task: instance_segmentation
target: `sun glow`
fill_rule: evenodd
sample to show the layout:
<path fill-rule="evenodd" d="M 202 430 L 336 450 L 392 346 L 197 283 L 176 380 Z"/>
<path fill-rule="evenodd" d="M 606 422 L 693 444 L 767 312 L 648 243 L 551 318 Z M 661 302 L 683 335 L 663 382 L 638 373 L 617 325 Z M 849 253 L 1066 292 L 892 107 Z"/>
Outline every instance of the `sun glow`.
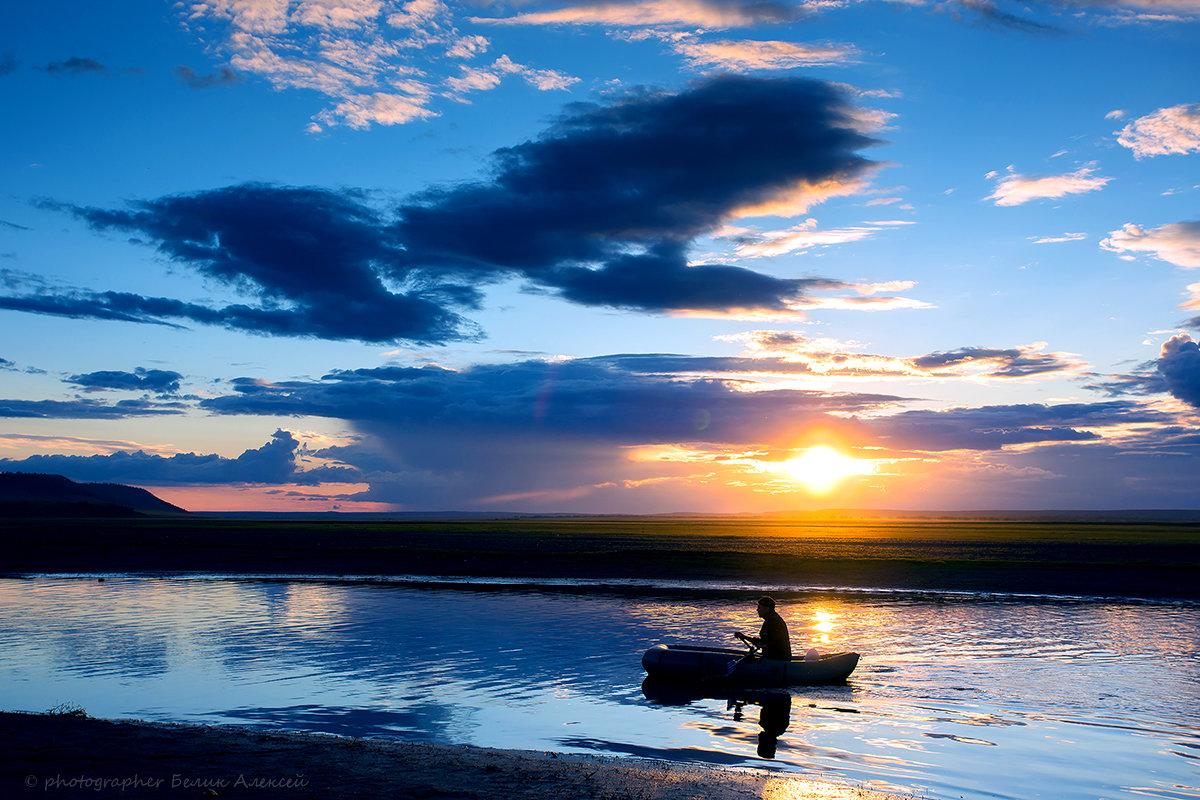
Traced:
<path fill-rule="evenodd" d="M 833 490 L 842 481 L 849 476 L 872 474 L 875 470 L 875 462 L 846 457 L 823 445 L 809 448 L 802 456 L 783 462 L 782 469 L 793 480 L 815 494 L 824 494 Z"/>

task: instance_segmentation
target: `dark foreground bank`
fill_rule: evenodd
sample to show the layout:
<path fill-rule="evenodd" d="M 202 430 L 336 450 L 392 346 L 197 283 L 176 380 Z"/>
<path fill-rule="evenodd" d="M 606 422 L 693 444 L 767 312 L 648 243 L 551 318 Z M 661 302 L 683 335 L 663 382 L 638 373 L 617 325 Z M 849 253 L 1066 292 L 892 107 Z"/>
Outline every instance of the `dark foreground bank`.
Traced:
<path fill-rule="evenodd" d="M 259 800 L 319 798 L 323 800 L 369 798 L 569 800 L 686 800 L 705 798 L 716 800 L 889 800 L 890 795 L 754 770 L 733 770 L 666 763 L 347 738 L 297 733 L 264 732 L 238 728 L 101 720 L 67 714 L 43 715 L 0 712 L 0 796 L 7 798 L 252 798 Z"/>
<path fill-rule="evenodd" d="M 403 521 L 184 519 L 0 519 L 0 535 L 8 542 L 0 575 L 46 572 L 201 572 L 245 574 L 388 575 L 716 581 L 802 586 L 1200 599 L 1200 525 L 1193 523 L 1032 522 L 1025 520 L 879 520 L 818 522 L 764 519 L 686 519 L 633 517 L 605 518 Z"/>

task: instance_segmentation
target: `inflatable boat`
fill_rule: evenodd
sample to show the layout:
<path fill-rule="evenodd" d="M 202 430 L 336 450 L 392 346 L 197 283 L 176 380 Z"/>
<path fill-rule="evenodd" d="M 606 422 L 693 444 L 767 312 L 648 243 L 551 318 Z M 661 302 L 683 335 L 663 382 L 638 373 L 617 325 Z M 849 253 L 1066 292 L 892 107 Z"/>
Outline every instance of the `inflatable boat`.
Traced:
<path fill-rule="evenodd" d="M 837 683 L 845 681 L 858 664 L 860 654 L 851 652 L 822 655 L 815 658 L 801 658 L 788 661 L 761 658 L 744 650 L 699 646 L 658 644 L 646 651 L 642 658 L 643 667 L 650 676 L 657 679 L 691 682 L 727 682 L 745 685 L 804 685 Z"/>

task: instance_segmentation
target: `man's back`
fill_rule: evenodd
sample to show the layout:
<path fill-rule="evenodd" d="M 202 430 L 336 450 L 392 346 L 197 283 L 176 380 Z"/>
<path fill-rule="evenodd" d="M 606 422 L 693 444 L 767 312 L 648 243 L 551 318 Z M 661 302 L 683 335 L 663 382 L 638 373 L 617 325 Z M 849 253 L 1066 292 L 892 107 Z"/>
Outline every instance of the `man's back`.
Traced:
<path fill-rule="evenodd" d="M 759 636 L 762 643 L 762 656 L 769 659 L 788 660 L 792 658 L 789 633 L 785 621 L 772 607 L 766 610 Z"/>

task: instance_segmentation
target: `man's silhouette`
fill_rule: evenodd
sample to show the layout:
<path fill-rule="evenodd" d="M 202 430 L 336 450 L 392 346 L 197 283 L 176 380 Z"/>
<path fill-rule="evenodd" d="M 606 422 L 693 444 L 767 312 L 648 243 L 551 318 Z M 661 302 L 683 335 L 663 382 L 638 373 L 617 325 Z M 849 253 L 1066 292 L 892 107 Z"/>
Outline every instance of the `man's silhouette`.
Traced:
<path fill-rule="evenodd" d="M 788 630 L 785 622 L 777 612 L 775 600 L 767 595 L 758 600 L 757 612 L 763 622 L 758 636 L 747 636 L 738 631 L 735 635 L 749 645 L 761 648 L 762 658 L 781 660 L 791 660 L 792 655 Z"/>

